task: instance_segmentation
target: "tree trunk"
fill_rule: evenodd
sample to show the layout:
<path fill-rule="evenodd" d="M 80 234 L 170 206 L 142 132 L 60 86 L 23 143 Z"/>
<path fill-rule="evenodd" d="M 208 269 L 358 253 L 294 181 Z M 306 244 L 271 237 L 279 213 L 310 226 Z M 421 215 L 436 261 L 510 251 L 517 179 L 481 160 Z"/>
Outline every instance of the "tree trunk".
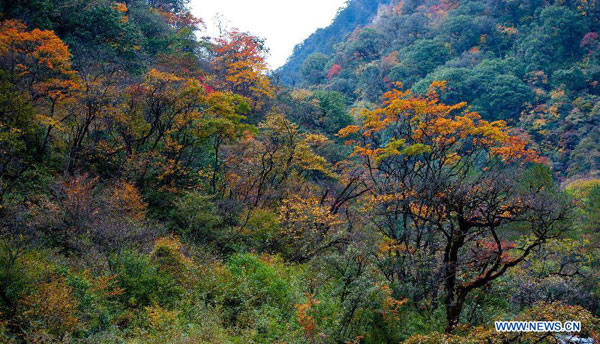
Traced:
<path fill-rule="evenodd" d="M 464 304 L 464 300 L 465 296 L 461 293 L 457 291 L 457 269 L 459 249 L 464 245 L 464 234 L 466 231 L 459 230 L 461 232 L 452 234 L 448 241 L 445 250 L 444 261 L 445 265 L 444 280 L 445 294 L 446 322 L 445 332 L 448 333 L 452 332 L 458 324 L 460 315 Z"/>
<path fill-rule="evenodd" d="M 459 322 L 460 315 L 462 311 L 464 304 L 464 298 L 457 294 L 456 297 L 448 303 L 446 303 L 446 324 L 445 333 L 451 333 L 455 329 Z"/>

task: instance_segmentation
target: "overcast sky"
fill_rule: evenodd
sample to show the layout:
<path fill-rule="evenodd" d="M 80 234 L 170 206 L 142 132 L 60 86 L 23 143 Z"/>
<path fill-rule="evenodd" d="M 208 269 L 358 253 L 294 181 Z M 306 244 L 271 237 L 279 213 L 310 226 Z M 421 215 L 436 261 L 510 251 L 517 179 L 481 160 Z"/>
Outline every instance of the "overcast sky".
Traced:
<path fill-rule="evenodd" d="M 331 22 L 337 11 L 346 1 L 342 0 L 191 0 L 190 6 L 194 15 L 203 19 L 207 25 L 208 34 L 213 36 L 218 34 L 215 17 L 220 16 L 227 27 L 247 31 L 266 39 L 266 43 L 270 50 L 270 56 L 268 60 L 270 67 L 274 69 L 284 64 L 287 58 L 291 53 L 294 46 L 302 41 L 318 28 L 327 26 Z"/>

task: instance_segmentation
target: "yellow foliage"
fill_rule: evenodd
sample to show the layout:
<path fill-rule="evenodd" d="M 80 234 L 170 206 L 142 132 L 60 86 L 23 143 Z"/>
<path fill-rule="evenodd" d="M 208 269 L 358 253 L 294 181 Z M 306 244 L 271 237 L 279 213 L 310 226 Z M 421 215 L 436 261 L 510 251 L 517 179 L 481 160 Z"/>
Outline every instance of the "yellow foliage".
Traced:
<path fill-rule="evenodd" d="M 290 96 L 293 100 L 298 101 L 302 101 L 313 96 L 313 92 L 309 90 L 303 89 L 295 89 L 290 92 Z"/>
<path fill-rule="evenodd" d="M 152 252 L 152 259 L 158 263 L 161 270 L 167 271 L 177 279 L 179 283 L 184 284 L 190 282 L 189 273 L 190 269 L 193 265 L 192 261 L 182 253 L 182 245 L 177 236 L 166 236 L 156 239 Z"/>
<path fill-rule="evenodd" d="M 144 220 L 146 213 L 146 204 L 143 200 L 141 194 L 133 184 L 123 180 L 113 188 L 111 200 L 112 206 L 123 213 L 129 218 L 138 221 Z"/>
<path fill-rule="evenodd" d="M 446 164 L 459 164 L 462 158 L 458 151 L 469 141 L 478 149 L 483 149 L 507 162 L 519 160 L 532 161 L 541 161 L 536 152 L 528 148 L 528 141 L 511 133 L 511 130 L 504 121 L 489 122 L 481 119 L 479 113 L 467 111 L 467 104 L 463 102 L 452 105 L 447 105 L 440 102 L 438 94 L 448 87 L 444 81 L 433 81 L 425 96 L 413 95 L 410 90 L 402 91 L 397 89 L 387 92 L 384 96 L 384 107 L 373 110 L 361 109 L 361 116 L 363 120 L 361 126 L 351 125 L 339 131 L 338 136 L 345 137 L 359 132 L 362 138 L 346 141 L 354 146 L 353 155 L 374 158 L 377 163 L 389 157 L 398 156 L 411 157 L 429 153 L 434 156 L 442 156 Z M 372 140 L 373 135 L 388 130 L 396 130 L 396 128 L 405 128 L 389 140 Z"/>
<path fill-rule="evenodd" d="M 155 81 L 162 82 L 174 82 L 181 81 L 184 79 L 176 75 L 171 73 L 162 72 L 156 69 L 153 68 L 148 71 L 147 76 L 148 81 L 151 82 Z"/>
<path fill-rule="evenodd" d="M 392 252 L 406 252 L 412 255 L 416 250 L 412 247 L 404 244 L 398 243 L 394 238 L 385 237 L 380 241 L 378 249 L 378 253 L 381 255 L 386 255 Z"/>
<path fill-rule="evenodd" d="M 35 319 L 35 322 L 31 322 L 31 326 L 37 331 L 43 331 L 58 336 L 63 336 L 68 333 L 75 331 L 79 325 L 79 321 L 76 315 L 77 307 L 77 303 L 72 293 L 72 288 L 67 285 L 65 279 L 55 275 L 51 281 L 41 283 L 35 292 L 25 297 L 23 302 L 27 309 L 24 313 L 25 318 L 32 320 Z"/>
<path fill-rule="evenodd" d="M 175 310 L 168 310 L 156 305 L 152 306 L 145 307 L 146 314 L 148 321 L 148 325 L 152 331 L 162 332 L 168 330 L 176 324 L 179 311 Z"/>
<path fill-rule="evenodd" d="M 283 226 L 281 230 L 283 234 L 293 239 L 299 239 L 307 235 L 311 236 L 328 230 L 328 229 L 341 223 L 341 221 L 337 215 L 331 213 L 328 207 L 322 204 L 316 197 L 312 196 L 306 198 L 296 195 L 283 200 L 280 207 L 279 212 L 280 219 Z"/>

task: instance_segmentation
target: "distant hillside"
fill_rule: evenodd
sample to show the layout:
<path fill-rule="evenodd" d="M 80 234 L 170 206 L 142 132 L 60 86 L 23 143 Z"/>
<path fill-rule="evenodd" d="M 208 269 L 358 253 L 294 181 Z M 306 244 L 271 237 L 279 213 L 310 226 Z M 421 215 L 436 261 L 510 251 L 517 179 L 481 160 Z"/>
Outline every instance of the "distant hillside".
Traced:
<path fill-rule="evenodd" d="M 300 69 L 305 59 L 310 55 L 314 53 L 331 54 L 334 52 L 334 45 L 344 40 L 358 26 L 363 26 L 369 23 L 376 14 L 380 4 L 390 3 L 390 0 L 348 0 L 347 4 L 339 10 L 336 16 L 332 22 L 328 27 L 319 29 L 302 42 L 295 47 L 293 53 L 285 65 L 277 71 L 284 83 L 288 85 L 296 85 L 300 77 Z"/>
<path fill-rule="evenodd" d="M 328 31 L 317 32 L 299 48 L 282 71 L 301 70 L 299 84 L 313 88 L 342 92 L 349 102 L 366 106 L 378 103 L 383 95 L 396 81 L 417 92 L 424 92 L 432 80 L 447 80 L 449 88 L 444 100 L 448 102 L 466 101 L 485 118 L 491 120 L 504 120 L 519 127 L 534 139 L 552 160 L 555 170 L 568 178 L 600 172 L 600 149 L 597 144 L 600 134 L 600 74 L 599 3 L 580 0 L 560 1 L 527 0 L 523 1 L 455 0 L 395 0 L 377 10 L 374 2 L 369 16 L 363 11 L 363 19 L 370 17 L 369 22 L 335 45 L 331 54 L 331 43 L 326 39 Z M 342 11 L 328 30 L 339 27 L 349 30 L 349 25 L 342 25 Z M 367 2 L 351 1 L 350 6 Z"/>

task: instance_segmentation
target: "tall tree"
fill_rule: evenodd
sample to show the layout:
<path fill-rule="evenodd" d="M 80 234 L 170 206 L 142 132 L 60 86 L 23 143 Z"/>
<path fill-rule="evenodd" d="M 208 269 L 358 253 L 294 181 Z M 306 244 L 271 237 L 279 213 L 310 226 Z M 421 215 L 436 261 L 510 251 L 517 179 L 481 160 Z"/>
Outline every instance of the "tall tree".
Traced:
<path fill-rule="evenodd" d="M 267 50 L 263 40 L 257 37 L 247 33 L 234 30 L 226 33 L 221 37 L 216 40 L 216 44 L 214 50 L 216 57 L 215 61 L 218 74 L 222 77 L 225 82 L 224 86 L 228 89 L 251 99 L 255 108 L 260 108 L 263 103 L 265 98 L 272 98 L 274 90 L 270 83 L 269 78 L 265 75 L 267 68 L 265 57 Z"/>
<path fill-rule="evenodd" d="M 458 325 L 462 309 L 470 293 L 489 284 L 501 276 L 510 268 L 522 263 L 533 250 L 562 231 L 561 222 L 568 213 L 544 167 L 529 164 L 541 161 L 540 157 L 527 146 L 527 141 L 511 132 L 504 121 L 489 122 L 481 119 L 477 113 L 469 111 L 465 103 L 447 105 L 440 102 L 438 92 L 446 86 L 444 82 L 433 82 L 425 96 L 415 96 L 409 91 L 392 90 L 386 94 L 384 107 L 373 110 L 363 110 L 361 126 L 348 126 L 339 133 L 343 136 L 356 135 L 348 143 L 354 145 L 354 154 L 364 167 L 364 177 L 371 190 L 369 207 L 374 215 L 372 221 L 392 244 L 386 254 L 401 261 L 405 253 L 427 255 L 440 264 L 438 270 L 424 273 L 439 274 L 443 288 L 446 313 L 446 331 L 451 333 Z M 385 275 L 391 279 L 406 278 L 417 272 L 398 271 L 395 264 Z M 520 181 L 518 176 L 527 175 L 531 174 Z"/>

